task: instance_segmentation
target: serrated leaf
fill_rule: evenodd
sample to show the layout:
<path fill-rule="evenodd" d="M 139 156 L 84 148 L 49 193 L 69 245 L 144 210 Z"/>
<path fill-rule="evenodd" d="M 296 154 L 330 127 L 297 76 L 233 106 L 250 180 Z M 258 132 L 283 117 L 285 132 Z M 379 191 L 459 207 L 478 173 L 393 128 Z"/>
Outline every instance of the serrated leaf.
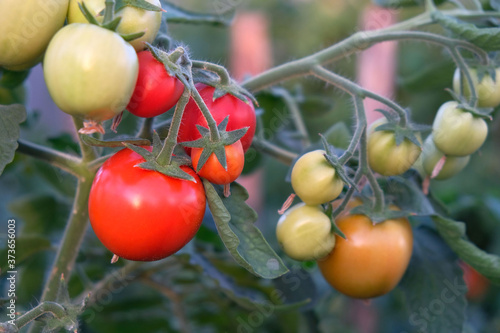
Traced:
<path fill-rule="evenodd" d="M 435 232 L 426 226 L 414 229 L 414 247 L 411 262 L 399 286 L 402 290 L 406 298 L 406 303 L 409 311 L 408 322 L 415 331 L 430 333 L 455 332 L 461 332 L 465 321 L 466 300 L 465 296 L 467 288 L 462 276 L 462 271 L 457 264 L 455 255 Z"/>
<path fill-rule="evenodd" d="M 281 259 L 268 244 L 260 231 L 253 225 L 257 218 L 256 212 L 244 202 L 248 199 L 248 193 L 242 186 L 234 182 L 230 185 L 231 195 L 227 198 L 223 196 L 223 189 L 220 185 L 215 187 L 207 181 L 203 180 L 207 196 L 209 208 L 214 218 L 218 232 L 226 247 L 237 263 L 252 273 L 263 278 L 273 279 L 285 274 L 288 270 L 283 263 Z"/>
<path fill-rule="evenodd" d="M 15 104 L 13 105 L 0 105 L 0 175 L 2 174 L 5 167 L 8 164 L 14 159 L 15 152 L 18 147 L 18 140 L 20 136 L 20 131 L 19 124 L 26 120 L 26 111 L 24 106 L 19 104 Z"/>
<path fill-rule="evenodd" d="M 190 11 L 177 6 L 169 2 L 168 3 L 164 2 L 163 5 L 167 12 L 166 14 L 167 22 L 172 23 L 197 24 L 204 24 L 223 27 L 227 27 L 231 24 L 234 14 L 234 10 L 230 9 L 222 13 L 214 14 L 203 14 Z"/>
<path fill-rule="evenodd" d="M 124 142 L 134 145 L 139 146 L 150 146 L 151 142 L 146 139 L 138 139 L 133 137 L 129 138 L 125 137 L 121 138 L 116 138 L 109 140 L 100 140 L 93 137 L 89 135 L 80 134 L 80 137 L 84 143 L 90 146 L 105 147 L 123 147 Z"/>
<path fill-rule="evenodd" d="M 432 14 L 432 18 L 438 23 L 454 35 L 471 43 L 487 51 L 493 51 L 500 50 L 500 28 L 495 27 L 485 28 L 479 28 L 472 24 L 458 20 L 458 19 L 447 16 L 438 11 L 437 11 Z"/>
<path fill-rule="evenodd" d="M 146 10 L 149 11 L 162 11 L 162 8 L 155 5 L 145 0 L 116 0 L 115 3 L 115 13 L 116 13 L 122 9 L 127 6 L 133 7 Z"/>
<path fill-rule="evenodd" d="M 479 248 L 467 239 L 465 232 L 465 224 L 435 214 L 432 218 L 440 235 L 459 257 L 480 273 L 489 279 L 493 283 L 500 284 L 500 257 L 492 254 L 489 254 Z"/>

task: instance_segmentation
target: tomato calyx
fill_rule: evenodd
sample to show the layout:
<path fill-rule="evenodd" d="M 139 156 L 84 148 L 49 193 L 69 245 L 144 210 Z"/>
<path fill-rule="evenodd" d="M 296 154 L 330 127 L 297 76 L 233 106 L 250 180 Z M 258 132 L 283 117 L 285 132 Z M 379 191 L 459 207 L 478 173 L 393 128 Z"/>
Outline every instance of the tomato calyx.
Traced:
<path fill-rule="evenodd" d="M 325 214 L 327 215 L 331 222 L 331 229 L 334 233 L 338 235 L 344 239 L 346 239 L 346 237 L 345 235 L 336 224 L 335 221 L 335 219 L 333 217 L 333 207 L 331 204 L 327 204 L 326 211 L 325 209 Z"/>
<path fill-rule="evenodd" d="M 135 152 L 145 159 L 145 161 L 135 166 L 143 169 L 157 171 L 163 174 L 171 177 L 195 182 L 196 180 L 189 174 L 181 169 L 181 166 L 191 165 L 191 159 L 187 156 L 182 148 L 177 145 L 174 150 L 174 154 L 164 162 L 162 152 L 164 147 L 156 131 L 153 134 L 153 147 L 152 151 L 136 145 L 125 142 L 123 142 L 123 145 Z"/>
<path fill-rule="evenodd" d="M 324 156 L 328 162 L 335 170 L 336 174 L 344 183 L 350 185 L 348 186 L 354 187 L 357 191 L 357 185 L 348 175 L 348 169 L 339 159 L 335 154 L 335 148 L 327 142 L 326 138 L 321 134 L 320 135 L 321 139 L 325 152 Z"/>
<path fill-rule="evenodd" d="M 233 144 L 242 138 L 246 133 L 249 127 L 245 127 L 237 130 L 229 131 L 226 130 L 229 119 L 229 115 L 217 126 L 219 134 L 219 140 L 215 141 L 212 140 L 209 129 L 200 125 L 197 125 L 198 130 L 202 137 L 196 140 L 183 142 L 181 143 L 184 147 L 195 148 L 203 148 L 203 152 L 202 152 L 197 165 L 196 172 L 199 172 L 212 154 L 215 154 L 219 162 L 224 169 L 227 170 L 227 165 L 225 147 Z"/>
<path fill-rule="evenodd" d="M 431 126 L 412 123 L 401 124 L 401 121 L 399 116 L 386 110 L 380 109 L 374 110 L 382 113 L 385 117 L 386 121 L 373 129 L 375 131 L 389 131 L 394 133 L 395 141 L 397 147 L 406 139 L 418 146 L 420 148 L 422 148 L 422 144 L 419 138 L 420 132 L 425 131 L 431 130 Z"/>

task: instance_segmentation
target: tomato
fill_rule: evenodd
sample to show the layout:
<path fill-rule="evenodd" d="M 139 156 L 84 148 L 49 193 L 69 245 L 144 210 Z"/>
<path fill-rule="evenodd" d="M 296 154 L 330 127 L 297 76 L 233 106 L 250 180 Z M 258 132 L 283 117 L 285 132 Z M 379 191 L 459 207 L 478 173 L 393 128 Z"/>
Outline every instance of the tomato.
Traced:
<path fill-rule="evenodd" d="M 198 173 L 199 176 L 206 179 L 212 183 L 222 185 L 229 184 L 238 178 L 242 172 L 244 165 L 244 154 L 241 142 L 239 139 L 238 141 L 225 147 L 227 170 L 223 168 L 223 167 L 213 152 Z M 191 148 L 191 156 L 194 170 L 197 170 L 198 163 L 204 148 Z"/>
<path fill-rule="evenodd" d="M 277 240 L 287 255 L 292 258 L 300 261 L 320 259 L 327 255 L 332 250 L 335 245 L 335 236 L 331 230 L 331 220 L 323 211 L 322 206 L 311 206 L 301 203 L 292 207 L 282 215 L 278 222 L 276 229 Z"/>
<path fill-rule="evenodd" d="M 116 33 L 91 24 L 70 24 L 59 31 L 54 37 L 50 43 L 44 59 L 44 76 L 49 92 L 57 106 L 63 111 L 71 115 L 91 120 L 102 121 L 112 118 L 125 109 L 133 92 L 138 73 L 138 62 L 135 50 Z"/>
<path fill-rule="evenodd" d="M 160 115 L 172 108 L 178 101 L 184 90 L 184 86 L 177 77 L 169 75 L 163 64 L 154 58 L 150 51 L 142 51 L 137 54 L 139 63 L 139 73 L 135 88 L 126 110 L 137 116 L 148 118 Z"/>
<path fill-rule="evenodd" d="M 377 297 L 388 293 L 398 284 L 407 268 L 412 254 L 413 238 L 411 227 L 407 219 L 402 218 L 387 220 L 375 225 L 366 215 L 343 215 L 336 220 L 336 224 L 346 237 L 346 240 L 336 235 L 336 245 L 327 257 L 317 262 L 324 279 L 334 288 L 349 297 L 365 299 Z"/>
<path fill-rule="evenodd" d="M 162 16 L 161 12 L 143 10 L 143 9 L 127 6 L 116 13 L 116 17 L 121 15 L 122 19 L 116 31 L 121 34 L 130 34 L 144 31 L 146 33 L 143 36 L 130 42 L 137 52 L 144 50 L 145 46 L 144 42 L 152 43 L 156 37 L 160 28 Z M 68 15 L 68 23 L 88 23 L 87 19 L 85 18 L 78 5 L 82 0 L 70 0 Z M 85 3 L 90 12 L 96 17 L 99 22 L 102 22 L 103 16 L 99 15 L 105 8 L 105 0 L 84 0 Z M 161 8 L 160 0 L 145 0 L 148 2 Z"/>
<path fill-rule="evenodd" d="M 295 193 L 299 196 L 302 201 L 309 205 L 316 205 L 325 203 L 333 200 L 339 196 L 343 189 L 344 183 L 338 176 L 334 168 L 327 160 L 324 155 L 325 150 L 315 150 L 302 155 L 296 162 L 292 169 L 291 178 L 291 183 Z"/>
<path fill-rule="evenodd" d="M 12 70 L 22 70 L 30 68 L 40 61 L 44 52 L 53 36 L 63 25 L 65 21 L 68 8 L 68 0 L 2 0 L 0 3 L 0 20 L 2 27 L 2 32 L 0 35 L 0 67 L 4 67 Z"/>
<path fill-rule="evenodd" d="M 489 288 L 489 280 L 478 272 L 468 264 L 460 260 L 459 264 L 463 271 L 463 278 L 468 290 L 466 296 L 470 300 L 479 300 L 485 296 Z"/>
<path fill-rule="evenodd" d="M 495 82 L 489 74 L 485 74 L 479 83 L 477 71 L 476 69 L 469 69 L 470 74 L 475 88 L 478 100 L 478 107 L 497 107 L 500 103 L 500 68 L 495 70 L 496 76 Z M 455 71 L 453 78 L 453 89 L 456 94 L 460 95 L 460 89 L 461 71 L 457 68 Z M 463 94 L 468 100 L 470 97 L 470 89 L 467 80 L 463 77 Z"/>
<path fill-rule="evenodd" d="M 434 120 L 432 127 L 433 141 L 437 148 L 447 155 L 456 156 L 465 156 L 473 153 L 480 148 L 486 139 L 488 131 L 487 123 L 481 118 L 476 117 L 470 113 L 458 108 L 458 103 L 454 101 L 450 101 L 443 104 L 439 109 Z"/>
<path fill-rule="evenodd" d="M 421 148 L 406 138 L 397 146 L 394 132 L 390 131 L 375 131 L 376 128 L 386 122 L 386 119 L 375 121 L 368 130 L 368 147 L 367 145 L 368 161 L 370 166 L 373 171 L 385 176 L 390 176 L 399 175 L 409 170 L 418 158 L 421 152 Z"/>
<path fill-rule="evenodd" d="M 435 167 L 442 157 L 445 156 L 435 145 L 433 141 L 432 134 L 426 140 L 424 144 L 422 156 L 422 165 L 424 170 L 427 175 L 431 175 Z M 452 177 L 458 173 L 463 170 L 470 160 L 470 155 L 461 157 L 455 156 L 447 156 L 444 164 L 442 168 L 438 174 L 434 179 L 441 180 L 447 179 Z"/>
<path fill-rule="evenodd" d="M 255 133 L 256 121 L 256 117 L 254 107 L 250 101 L 245 102 L 230 94 L 226 94 L 214 100 L 214 94 L 215 88 L 201 84 L 197 84 L 196 87 L 218 125 L 225 117 L 229 116 L 227 128 L 228 131 L 240 129 L 245 127 L 249 127 L 245 135 L 240 139 L 243 146 L 243 150 L 246 152 L 250 146 Z M 192 141 L 201 137 L 196 126 L 198 124 L 204 127 L 208 127 L 207 123 L 200 110 L 192 98 L 191 98 L 184 111 L 183 118 L 178 137 L 178 142 Z"/>
<path fill-rule="evenodd" d="M 145 161 L 141 156 L 129 149 L 123 149 L 115 154 L 104 163 L 97 173 L 90 192 L 89 201 L 89 217 L 93 230 L 105 247 L 118 256 L 126 259 L 140 261 L 150 261 L 162 259 L 178 251 L 193 238 L 200 226 L 204 215 L 206 201 L 204 188 L 200 179 L 191 168 L 185 166 L 181 169 L 195 178 L 195 182 L 173 178 L 155 171 L 142 169 L 136 165 Z"/>

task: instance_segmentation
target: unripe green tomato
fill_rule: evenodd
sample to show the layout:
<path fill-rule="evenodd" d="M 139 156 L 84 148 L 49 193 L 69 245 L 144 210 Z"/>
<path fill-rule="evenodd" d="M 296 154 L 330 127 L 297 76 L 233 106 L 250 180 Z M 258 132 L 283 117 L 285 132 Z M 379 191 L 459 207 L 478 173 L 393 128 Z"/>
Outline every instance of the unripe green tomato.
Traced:
<path fill-rule="evenodd" d="M 118 34 L 95 25 L 77 23 L 66 26 L 57 33 L 49 44 L 44 60 L 44 76 L 49 92 L 57 106 L 63 111 L 71 115 L 99 122 L 112 118 L 125 109 L 130 99 L 136 83 L 138 72 L 138 60 L 134 48 L 126 42 Z"/>
<path fill-rule="evenodd" d="M 343 181 L 339 178 L 334 168 L 327 160 L 324 155 L 325 150 L 315 150 L 305 154 L 298 159 L 293 167 L 291 175 L 291 183 L 294 191 L 302 201 L 309 205 L 319 205 L 333 200 L 339 196 L 342 191 L 344 185 Z"/>
<path fill-rule="evenodd" d="M 152 43 L 156 37 L 161 26 L 162 13 L 157 11 L 149 11 L 138 8 L 128 6 L 115 13 L 116 17 L 121 15 L 122 19 L 116 31 L 121 34 L 131 34 L 145 31 L 143 36 L 130 42 L 137 52 L 144 50 L 145 46 L 144 42 Z M 68 14 L 68 23 L 88 23 L 87 19 L 85 18 L 78 5 L 82 0 L 70 0 L 70 4 Z M 99 15 L 105 8 L 105 0 L 84 0 L 85 4 L 89 10 L 100 23 L 103 19 L 103 15 Z M 160 0 L 145 0 L 148 2 L 161 8 Z"/>
<path fill-rule="evenodd" d="M 476 69 L 469 69 L 470 74 L 475 88 L 478 100 L 478 107 L 497 107 L 500 103 L 500 68 L 495 70 L 496 76 L 496 80 L 495 82 L 489 74 L 485 74 L 479 83 L 477 71 Z M 460 95 L 460 80 L 463 79 L 463 91 L 462 95 L 468 99 L 469 99 L 471 94 L 468 82 L 466 78 L 462 76 L 461 71 L 457 68 L 455 71 L 453 78 L 453 89 L 456 94 Z"/>
<path fill-rule="evenodd" d="M 372 170 L 384 176 L 390 176 L 399 175 L 409 170 L 418 158 L 421 152 L 421 148 L 406 138 L 397 146 L 394 132 L 390 131 L 374 131 L 377 127 L 387 122 L 385 119 L 381 119 L 374 122 L 370 127 L 368 131 L 368 144 L 367 148 L 369 165 Z"/>
<path fill-rule="evenodd" d="M 63 26 L 68 8 L 68 0 L 2 0 L 0 3 L 0 22 L 1 26 L 0 41 L 0 66 L 12 70 L 24 70 L 29 68 L 41 61 L 43 53 L 55 33 Z"/>
<path fill-rule="evenodd" d="M 433 140 L 436 147 L 446 155 L 455 156 L 465 156 L 473 153 L 480 148 L 486 139 L 488 131 L 487 123 L 482 118 L 476 117 L 470 113 L 459 108 L 457 102 L 450 101 L 443 104 L 439 109 L 435 117 L 432 127 Z"/>
<path fill-rule="evenodd" d="M 440 151 L 435 145 L 431 134 L 426 140 L 424 144 L 422 155 L 422 165 L 424 170 L 427 175 L 431 175 L 436 165 L 439 161 L 445 154 Z M 468 163 L 470 159 L 470 155 L 461 157 L 453 156 L 447 156 L 444 164 L 437 176 L 432 179 L 441 180 L 447 179 L 452 177 L 458 173 L 463 170 Z"/>
<path fill-rule="evenodd" d="M 321 206 L 310 206 L 303 203 L 294 206 L 282 215 L 278 222 L 276 230 L 277 239 L 286 254 L 290 257 L 296 260 L 302 261 L 319 259 L 325 257 L 333 248 L 335 244 L 335 236 L 331 231 L 331 220 L 323 211 Z"/>

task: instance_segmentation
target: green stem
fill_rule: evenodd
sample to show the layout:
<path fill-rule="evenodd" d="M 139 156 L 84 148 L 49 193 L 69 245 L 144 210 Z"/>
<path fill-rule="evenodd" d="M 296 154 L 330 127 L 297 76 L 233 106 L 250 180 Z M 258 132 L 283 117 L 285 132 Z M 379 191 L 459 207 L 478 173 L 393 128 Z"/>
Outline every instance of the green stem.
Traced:
<path fill-rule="evenodd" d="M 144 119 L 140 130 L 138 134 L 137 133 L 137 137 L 146 139 L 151 140 L 153 136 L 153 133 L 154 117 L 150 117 L 152 118 L 146 118 Z"/>
<path fill-rule="evenodd" d="M 170 164 L 175 147 L 177 144 L 177 138 L 183 115 L 186 106 L 189 101 L 190 96 L 190 92 L 189 88 L 185 87 L 184 91 L 179 100 L 176 106 L 167 138 L 165 140 L 162 150 L 159 154 L 157 158 L 158 163 L 162 165 Z"/>
<path fill-rule="evenodd" d="M 365 89 L 351 81 L 328 70 L 321 66 L 316 66 L 312 68 L 312 74 L 318 78 L 333 85 L 342 90 L 352 95 L 358 96 L 362 98 L 368 97 L 374 99 L 383 103 L 398 113 L 400 120 L 402 126 L 406 126 L 407 122 L 407 115 L 404 109 L 396 103 L 384 97 Z"/>
<path fill-rule="evenodd" d="M 287 90 L 279 87 L 276 91 L 282 98 L 289 110 L 291 114 L 294 121 L 296 127 L 301 136 L 302 142 L 305 147 L 309 146 L 310 142 L 309 135 L 299 108 L 296 102 L 292 96 Z"/>
<path fill-rule="evenodd" d="M 332 213 L 332 218 L 335 219 L 346 207 L 348 203 L 352 197 L 356 189 L 354 186 L 350 186 L 352 187 L 349 187 L 342 202 Z M 354 183 L 358 184 L 361 179 L 363 175 L 362 169 L 358 169 L 355 176 L 353 180 Z"/>
<path fill-rule="evenodd" d="M 375 212 L 382 212 L 384 205 L 384 195 L 368 163 L 367 146 L 367 139 L 366 130 L 364 130 L 361 139 L 360 143 L 359 158 L 360 168 L 362 169 L 362 173 L 366 176 L 371 187 L 375 198 L 375 204 L 373 210 Z"/>
<path fill-rule="evenodd" d="M 52 301 L 56 298 L 60 281 L 62 275 L 69 280 L 76 258 L 88 224 L 88 202 L 89 194 L 93 179 L 90 177 L 82 178 L 78 180 L 77 190 L 70 216 L 52 268 L 44 289 L 42 296 L 41 301 Z"/>
<path fill-rule="evenodd" d="M 115 154 L 113 153 L 98 158 L 94 160 L 87 165 L 88 170 L 92 173 L 95 173 L 102 165 L 108 159 Z"/>
<path fill-rule="evenodd" d="M 437 9 L 433 1 L 434 0 L 425 0 L 425 5 L 427 13 L 428 12 L 432 12 L 437 10 Z"/>
<path fill-rule="evenodd" d="M 220 135 L 218 131 L 217 124 L 209 110 L 198 91 L 191 81 L 191 90 L 192 96 L 194 100 L 207 122 L 210 132 L 210 137 L 211 141 L 215 142 L 220 140 Z"/>
<path fill-rule="evenodd" d="M 114 12 L 115 4 L 115 0 L 105 0 L 105 8 L 104 15 L 103 24 L 106 24 L 110 22 L 114 19 Z"/>
<path fill-rule="evenodd" d="M 75 156 L 60 152 L 56 150 L 40 145 L 22 140 L 17 141 L 19 145 L 17 151 L 19 152 L 33 157 L 51 164 L 67 172 L 76 176 L 81 176 L 82 174 L 81 160 Z"/>
<path fill-rule="evenodd" d="M 273 157 L 283 163 L 287 165 L 291 165 L 294 159 L 298 158 L 298 154 L 289 151 L 273 144 L 266 140 L 254 137 L 252 144 L 256 149 Z"/>
<path fill-rule="evenodd" d="M 255 92 L 283 81 L 299 76 L 310 74 L 311 69 L 316 66 L 326 64 L 339 58 L 348 56 L 359 51 L 366 49 L 379 42 L 394 40 L 404 40 L 408 39 L 424 41 L 444 46 L 450 49 L 457 47 L 461 47 L 469 50 L 477 54 L 483 61 L 487 61 L 487 53 L 481 49 L 470 43 L 461 40 L 453 39 L 430 33 L 415 31 L 403 31 L 405 30 L 432 23 L 429 13 L 424 13 L 414 18 L 383 29 L 358 32 L 340 42 L 314 54 L 273 68 L 243 82 L 243 86 L 250 91 Z"/>
<path fill-rule="evenodd" d="M 19 317 L 14 321 L 16 327 L 19 329 L 23 327 L 39 317 L 43 315 L 48 313 L 52 314 L 55 318 L 62 318 L 66 316 L 66 311 L 64 307 L 58 303 L 45 301 L 41 303 L 37 306 Z"/>
<path fill-rule="evenodd" d="M 362 104 L 363 102 L 359 96 L 353 96 L 356 116 L 357 121 L 356 125 L 356 129 L 348 147 L 342 156 L 339 157 L 339 163 L 344 166 L 348 161 L 355 153 L 356 149 L 360 142 L 363 134 L 367 127 L 367 122 L 365 113 L 363 111 Z"/>
<path fill-rule="evenodd" d="M 217 65 L 213 63 L 202 61 L 196 61 L 192 60 L 192 66 L 195 68 L 204 69 L 202 70 L 207 70 L 216 74 L 219 76 L 221 85 L 226 86 L 230 85 L 231 83 L 231 79 L 229 74 L 226 69 L 222 66 Z"/>
<path fill-rule="evenodd" d="M 93 160 L 96 156 L 96 152 L 93 147 L 86 144 L 78 137 L 78 140 L 82 156 L 82 161 L 85 162 L 89 162 Z M 73 117 L 73 120 L 77 135 L 79 135 L 78 130 L 83 127 L 83 121 L 77 117 Z"/>
<path fill-rule="evenodd" d="M 470 95 L 470 99 L 469 103 L 475 107 L 478 101 L 476 88 L 475 86 L 468 67 L 466 63 L 463 58 L 458 51 L 454 50 L 451 53 L 453 59 L 461 72 L 462 77 L 466 77 L 465 78 L 469 87 Z M 463 78 L 460 78 L 460 92 L 463 96 Z"/>

